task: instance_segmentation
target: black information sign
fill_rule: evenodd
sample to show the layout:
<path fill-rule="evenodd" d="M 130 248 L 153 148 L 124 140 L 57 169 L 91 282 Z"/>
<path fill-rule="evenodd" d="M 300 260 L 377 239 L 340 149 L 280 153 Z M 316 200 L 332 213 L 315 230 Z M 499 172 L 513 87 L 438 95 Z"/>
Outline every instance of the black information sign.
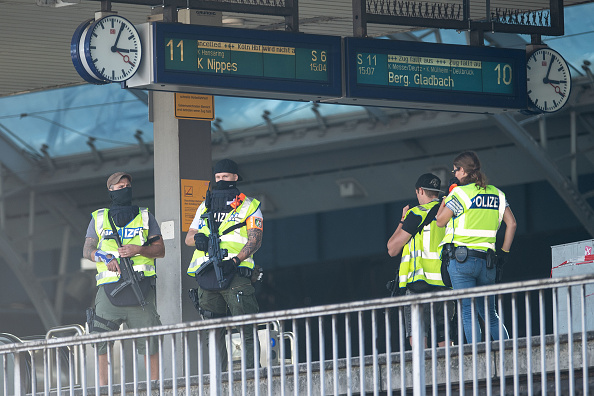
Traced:
<path fill-rule="evenodd" d="M 449 105 L 507 109 L 522 109 L 527 107 L 526 84 L 526 56 L 524 50 L 464 46 L 376 39 L 345 38 L 345 57 L 347 84 L 347 97 L 352 98 L 412 102 L 424 102 Z"/>
<path fill-rule="evenodd" d="M 155 84 L 171 84 L 175 86 L 196 86 L 204 88 L 212 88 L 211 92 L 203 89 L 203 93 L 220 93 L 217 88 L 244 91 L 282 92 L 292 94 L 303 94 L 299 97 L 308 100 L 315 100 L 319 97 L 339 97 L 342 93 L 341 54 L 341 37 L 297 34 L 279 31 L 265 31 L 192 25 L 156 23 L 152 26 L 155 58 L 154 80 Z"/>

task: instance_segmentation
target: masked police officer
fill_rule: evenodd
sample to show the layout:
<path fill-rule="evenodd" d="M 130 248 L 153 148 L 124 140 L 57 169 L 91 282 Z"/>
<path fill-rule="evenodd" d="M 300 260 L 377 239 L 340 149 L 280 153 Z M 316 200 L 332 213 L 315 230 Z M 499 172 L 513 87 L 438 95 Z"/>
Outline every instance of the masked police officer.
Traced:
<path fill-rule="evenodd" d="M 95 301 L 95 309 L 88 317 L 91 332 L 117 331 L 124 321 L 129 328 L 138 328 L 156 326 L 161 324 L 156 308 L 156 300 L 154 284 L 156 272 L 155 259 L 164 257 L 165 249 L 160 229 L 154 217 L 147 209 L 132 205 L 132 176 L 124 172 L 118 172 L 111 175 L 106 182 L 111 200 L 110 208 L 99 209 L 92 213 L 92 218 L 88 227 L 82 256 L 95 262 L 98 272 L 96 277 L 98 289 Z M 141 307 L 137 297 L 130 286 L 126 286 L 113 296 L 111 292 L 122 284 L 119 257 L 131 257 L 134 271 L 141 273 L 143 278 L 138 284 L 147 305 Z M 108 379 L 107 343 L 99 343 L 98 348 L 100 385 L 107 385 Z M 149 347 L 151 379 L 158 379 L 159 372 L 158 347 L 155 337 L 150 337 Z M 120 235 L 122 247 L 118 247 L 115 240 L 107 237 L 113 233 L 110 217 Z M 137 353 L 146 355 L 145 342 L 137 342 Z"/>
<path fill-rule="evenodd" d="M 199 207 L 185 239 L 186 245 L 196 247 L 187 273 L 196 278 L 199 287 L 193 290 L 197 299 L 197 308 L 204 319 L 227 316 L 227 309 L 232 316 L 256 313 L 260 310 L 254 294 L 255 290 L 252 284 L 252 277 L 255 268 L 253 254 L 261 247 L 263 231 L 263 220 L 259 201 L 240 193 L 236 185 L 243 178 L 239 175 L 237 164 L 229 159 L 223 159 L 216 163 L 214 168 L 215 184 L 206 200 Z M 200 267 L 209 261 L 209 235 L 214 232 L 219 236 L 219 247 L 228 251 L 220 267 L 224 277 L 222 284 L 212 265 L 207 268 Z M 254 368 L 254 343 L 253 328 L 244 327 L 246 367 Z M 227 365 L 227 353 L 222 330 L 217 338 L 219 357 L 224 370 Z M 208 224 L 204 216 L 208 211 L 212 212 L 214 224 Z"/>

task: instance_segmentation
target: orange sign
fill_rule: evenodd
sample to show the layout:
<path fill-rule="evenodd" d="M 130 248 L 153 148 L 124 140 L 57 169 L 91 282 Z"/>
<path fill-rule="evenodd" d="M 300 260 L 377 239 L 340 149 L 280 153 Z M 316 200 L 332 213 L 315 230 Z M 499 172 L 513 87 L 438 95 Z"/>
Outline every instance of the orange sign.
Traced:
<path fill-rule="evenodd" d="M 209 120 L 210 121 L 214 120 L 214 97 L 211 95 L 204 95 L 181 93 L 175 93 L 175 117 L 180 119 Z"/>
<path fill-rule="evenodd" d="M 197 210 L 199 206 L 204 200 L 208 189 L 209 181 L 199 180 L 181 179 L 181 199 L 182 231 L 187 233 L 195 216 Z"/>

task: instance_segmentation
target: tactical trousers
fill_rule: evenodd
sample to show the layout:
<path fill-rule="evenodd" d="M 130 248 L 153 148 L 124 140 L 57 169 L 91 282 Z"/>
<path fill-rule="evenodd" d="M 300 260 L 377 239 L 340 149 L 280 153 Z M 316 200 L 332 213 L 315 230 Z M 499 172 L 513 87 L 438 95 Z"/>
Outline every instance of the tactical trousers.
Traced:
<path fill-rule="evenodd" d="M 251 283 L 250 279 L 236 275 L 228 288 L 220 291 L 209 291 L 198 288 L 199 305 L 203 310 L 212 312 L 218 316 L 225 316 L 228 308 L 232 316 L 257 313 L 260 310 L 254 294 L 255 290 Z M 254 335 L 252 326 L 243 326 L 245 344 L 246 368 L 254 368 Z M 219 356 L 223 370 L 227 369 L 227 354 L 224 330 L 220 330 L 217 339 Z"/>

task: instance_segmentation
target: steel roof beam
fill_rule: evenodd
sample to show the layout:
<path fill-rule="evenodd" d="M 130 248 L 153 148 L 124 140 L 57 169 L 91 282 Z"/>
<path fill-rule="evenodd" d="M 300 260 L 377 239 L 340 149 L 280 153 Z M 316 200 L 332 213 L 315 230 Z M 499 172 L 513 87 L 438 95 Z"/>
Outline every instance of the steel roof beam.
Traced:
<path fill-rule="evenodd" d="M 0 231 L 0 249 L 3 258 L 6 263 L 12 270 L 23 286 L 28 296 L 41 319 L 46 330 L 59 325 L 55 312 L 50 299 L 41 283 L 37 278 L 33 269 L 29 264 L 14 248 L 14 244 L 3 231 Z"/>
<path fill-rule="evenodd" d="M 37 165 L 36 161 L 24 154 L 24 150 L 20 148 L 6 135 L 5 131 L 0 131 L 0 162 L 13 174 L 24 183 L 29 186 L 34 185 L 40 168 Z"/>
<path fill-rule="evenodd" d="M 575 184 L 566 178 L 544 150 L 518 122 L 509 114 L 499 114 L 490 116 L 499 127 L 503 131 L 522 149 L 539 165 L 544 172 L 547 179 L 591 236 L 594 237 L 594 211 L 578 190 Z"/>

